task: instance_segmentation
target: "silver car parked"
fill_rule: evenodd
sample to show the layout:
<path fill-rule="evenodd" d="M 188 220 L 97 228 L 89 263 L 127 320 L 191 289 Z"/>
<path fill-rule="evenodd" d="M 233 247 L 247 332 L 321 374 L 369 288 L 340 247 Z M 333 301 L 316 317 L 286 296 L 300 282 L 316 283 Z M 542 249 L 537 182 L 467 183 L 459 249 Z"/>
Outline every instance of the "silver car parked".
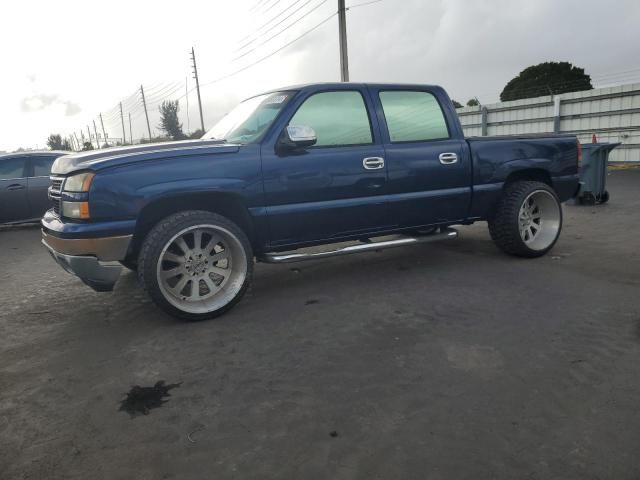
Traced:
<path fill-rule="evenodd" d="M 64 151 L 31 151 L 0 155 L 0 223 L 13 223 L 30 221 L 39 219 L 49 207 L 48 188 L 50 183 L 49 176 L 52 165 L 56 158 L 73 152 Z"/>

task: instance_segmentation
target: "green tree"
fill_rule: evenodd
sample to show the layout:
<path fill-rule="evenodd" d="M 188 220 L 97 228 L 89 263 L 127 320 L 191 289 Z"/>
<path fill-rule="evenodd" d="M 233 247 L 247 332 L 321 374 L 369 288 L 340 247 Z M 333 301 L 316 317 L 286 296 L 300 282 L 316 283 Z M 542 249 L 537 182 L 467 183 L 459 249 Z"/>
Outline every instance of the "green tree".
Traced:
<path fill-rule="evenodd" d="M 546 62 L 528 67 L 507 83 L 500 96 L 501 101 L 508 101 L 541 96 L 580 91 L 593 89 L 590 76 L 586 74 L 583 68 L 579 68 L 568 62 Z"/>
<path fill-rule="evenodd" d="M 204 133 L 201 129 L 197 129 L 189 135 L 189 138 L 192 139 L 201 139 L 204 134 Z"/>
<path fill-rule="evenodd" d="M 480 103 L 477 98 L 472 98 L 467 101 L 466 105 L 471 107 L 480 105 Z"/>
<path fill-rule="evenodd" d="M 454 106 L 454 108 L 458 109 L 463 107 L 463 105 L 458 102 L 457 101 L 452 99 L 452 102 Z"/>
<path fill-rule="evenodd" d="M 65 150 L 69 151 L 72 150 L 71 146 L 66 138 L 63 140 L 60 134 L 50 134 L 47 140 L 47 146 L 52 150 Z"/>
<path fill-rule="evenodd" d="M 86 151 L 93 150 L 94 148 L 91 142 L 85 141 L 83 144 L 82 151 Z"/>
<path fill-rule="evenodd" d="M 166 133 L 171 139 L 176 140 L 186 139 L 186 137 L 182 129 L 182 125 L 179 121 L 178 115 L 179 107 L 179 103 L 177 99 L 176 101 L 163 101 L 159 108 L 160 114 L 161 116 L 158 128 Z"/>

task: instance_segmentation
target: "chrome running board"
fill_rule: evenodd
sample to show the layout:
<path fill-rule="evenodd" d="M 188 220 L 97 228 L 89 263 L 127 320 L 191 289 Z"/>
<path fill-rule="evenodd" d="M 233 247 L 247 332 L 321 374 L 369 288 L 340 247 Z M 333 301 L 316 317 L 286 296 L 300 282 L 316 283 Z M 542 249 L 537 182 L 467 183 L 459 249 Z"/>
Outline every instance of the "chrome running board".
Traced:
<path fill-rule="evenodd" d="M 347 246 L 333 250 L 313 253 L 290 253 L 286 252 L 274 253 L 265 253 L 257 259 L 263 263 L 280 264 L 327 258 L 332 257 L 379 250 L 419 244 L 443 240 L 455 239 L 458 235 L 458 231 L 448 228 L 440 232 L 421 236 L 417 236 L 405 237 L 397 239 L 380 241 Z"/>

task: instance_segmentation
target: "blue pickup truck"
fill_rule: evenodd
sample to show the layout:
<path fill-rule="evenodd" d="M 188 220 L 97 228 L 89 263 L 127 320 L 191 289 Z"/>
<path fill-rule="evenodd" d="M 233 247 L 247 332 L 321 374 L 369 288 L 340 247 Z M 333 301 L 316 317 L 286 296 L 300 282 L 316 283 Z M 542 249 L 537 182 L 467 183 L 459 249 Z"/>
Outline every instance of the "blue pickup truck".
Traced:
<path fill-rule="evenodd" d="M 455 238 L 452 225 L 486 221 L 495 244 L 506 253 L 523 257 L 538 257 L 551 250 L 563 226 L 561 203 L 576 195 L 581 148 L 574 136 L 541 136 L 465 138 L 450 98 L 441 87 L 421 85 L 326 83 L 290 87 L 264 93 L 243 101 L 199 140 L 99 150 L 60 157 L 53 165 L 49 194 L 53 207 L 42 219 L 43 242 L 58 263 L 97 291 L 112 291 L 123 266 L 136 271 L 148 294 L 159 307 L 175 316 L 193 321 L 222 315 L 241 299 L 251 282 L 254 261 L 282 263 Z M 306 247 L 341 243 L 318 250 Z"/>

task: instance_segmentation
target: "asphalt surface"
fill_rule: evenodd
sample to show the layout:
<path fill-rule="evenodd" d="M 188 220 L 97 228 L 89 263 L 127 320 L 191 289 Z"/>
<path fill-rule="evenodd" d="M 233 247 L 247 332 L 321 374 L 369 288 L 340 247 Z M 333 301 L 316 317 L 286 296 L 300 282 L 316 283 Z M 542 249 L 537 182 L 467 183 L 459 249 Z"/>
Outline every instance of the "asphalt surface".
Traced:
<path fill-rule="evenodd" d="M 460 228 L 459 240 L 288 266 L 257 265 L 253 289 L 235 309 L 221 319 L 202 323 L 182 323 L 163 314 L 147 301 L 133 274 L 124 275 L 113 294 L 96 294 L 56 266 L 39 244 L 38 229 L 0 230 L 0 478 L 7 479 L 388 479 L 640 479 L 640 170 L 615 171 L 609 176 L 610 204 L 591 207 L 565 206 L 565 224 L 561 240 L 548 256 L 535 260 L 514 259 L 497 252 L 483 224 Z M 147 415 L 132 416 L 120 404 L 128 391 L 134 404 L 138 393 L 162 392 Z"/>

